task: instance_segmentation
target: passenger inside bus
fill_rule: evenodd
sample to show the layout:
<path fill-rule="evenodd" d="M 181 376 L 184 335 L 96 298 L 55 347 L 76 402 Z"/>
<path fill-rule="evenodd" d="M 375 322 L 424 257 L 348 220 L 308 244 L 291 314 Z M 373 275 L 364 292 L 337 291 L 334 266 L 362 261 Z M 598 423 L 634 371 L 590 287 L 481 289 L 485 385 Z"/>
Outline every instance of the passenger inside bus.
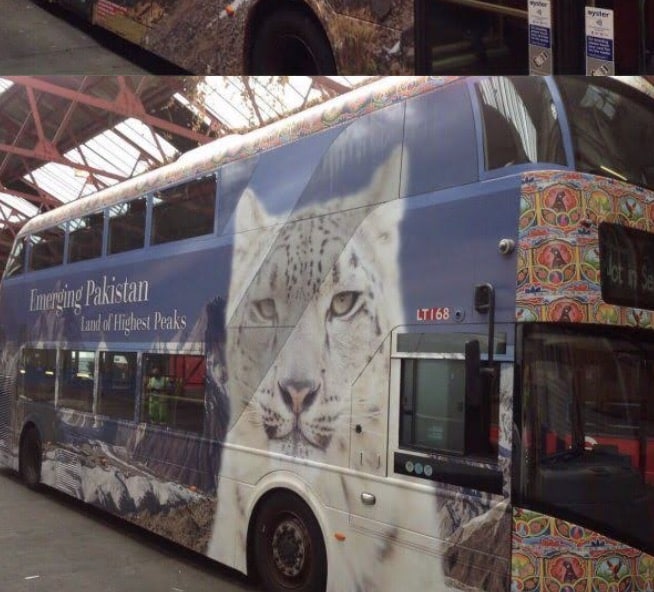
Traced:
<path fill-rule="evenodd" d="M 169 385 L 167 377 L 161 375 L 160 368 L 156 366 L 152 368 L 151 373 L 146 385 L 146 396 L 148 408 L 149 421 L 159 423 L 167 423 L 168 419 L 168 401 L 167 392 Z"/>

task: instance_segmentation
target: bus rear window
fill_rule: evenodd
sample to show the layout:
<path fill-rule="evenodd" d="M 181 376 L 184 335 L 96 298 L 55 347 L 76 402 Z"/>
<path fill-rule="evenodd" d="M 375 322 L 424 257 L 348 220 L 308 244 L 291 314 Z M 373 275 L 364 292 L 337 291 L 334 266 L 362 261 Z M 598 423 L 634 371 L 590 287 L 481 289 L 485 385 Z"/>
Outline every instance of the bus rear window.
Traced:
<path fill-rule="evenodd" d="M 46 230 L 30 237 L 31 251 L 29 268 L 33 271 L 44 269 L 63 264 L 65 236 L 64 227 L 58 226 Z"/>
<path fill-rule="evenodd" d="M 481 80 L 476 86 L 477 93 L 481 106 L 483 125 L 485 166 L 487 171 L 517 164 L 541 162 L 566 165 L 566 161 L 558 115 L 545 81 L 540 78 L 498 78 Z"/>
<path fill-rule="evenodd" d="M 154 197 L 153 204 L 151 244 L 159 244 L 213 233 L 216 195 L 216 180 L 214 176 L 209 176 L 157 192 Z"/>

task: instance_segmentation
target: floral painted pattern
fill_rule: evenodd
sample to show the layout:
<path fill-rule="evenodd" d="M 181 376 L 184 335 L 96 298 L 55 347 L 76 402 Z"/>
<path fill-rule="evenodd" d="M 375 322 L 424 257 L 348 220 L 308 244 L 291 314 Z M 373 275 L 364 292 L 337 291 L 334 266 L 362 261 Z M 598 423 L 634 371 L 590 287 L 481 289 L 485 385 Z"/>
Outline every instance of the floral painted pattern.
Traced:
<path fill-rule="evenodd" d="M 600 290 L 600 268 L 598 242 L 598 225 L 604 221 L 619 223 L 635 228 L 654 232 L 654 193 L 619 181 L 579 173 L 563 171 L 546 171 L 527 174 L 523 179 L 520 208 L 516 319 L 521 322 L 545 321 L 620 324 L 639 327 L 651 327 L 654 323 L 654 312 L 609 305 L 602 301 Z"/>
<path fill-rule="evenodd" d="M 651 592 L 654 588 L 654 557 L 569 522 L 530 511 L 513 508 L 513 541 L 511 592 Z"/>

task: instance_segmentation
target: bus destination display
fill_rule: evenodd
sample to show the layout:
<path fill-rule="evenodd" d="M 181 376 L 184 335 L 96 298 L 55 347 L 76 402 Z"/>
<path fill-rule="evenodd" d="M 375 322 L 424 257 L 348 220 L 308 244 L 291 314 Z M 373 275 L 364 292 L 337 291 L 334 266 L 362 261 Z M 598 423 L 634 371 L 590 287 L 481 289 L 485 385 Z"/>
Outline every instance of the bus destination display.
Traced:
<path fill-rule="evenodd" d="M 601 296 L 606 303 L 645 309 L 654 310 L 654 235 L 637 229 L 604 222 L 599 225 L 599 243 Z"/>

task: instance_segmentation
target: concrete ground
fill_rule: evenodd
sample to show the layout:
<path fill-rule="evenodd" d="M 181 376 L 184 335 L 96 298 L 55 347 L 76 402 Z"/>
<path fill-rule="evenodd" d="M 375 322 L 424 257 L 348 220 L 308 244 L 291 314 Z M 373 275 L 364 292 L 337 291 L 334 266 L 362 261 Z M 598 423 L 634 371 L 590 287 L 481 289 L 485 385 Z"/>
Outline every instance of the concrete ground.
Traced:
<path fill-rule="evenodd" d="M 47 488 L 36 491 L 28 490 L 11 471 L 0 470 L 0 590 L 6 592 L 257 592 L 241 575 L 127 523 Z"/>
<path fill-rule="evenodd" d="M 89 25 L 82 19 L 66 11 L 50 6 L 46 1 L 36 2 L 29 0 L 0 0 L 0 75 L 55 75 L 59 74 L 88 75 L 146 74 L 181 74 L 179 69 L 124 41 L 116 36 Z"/>

